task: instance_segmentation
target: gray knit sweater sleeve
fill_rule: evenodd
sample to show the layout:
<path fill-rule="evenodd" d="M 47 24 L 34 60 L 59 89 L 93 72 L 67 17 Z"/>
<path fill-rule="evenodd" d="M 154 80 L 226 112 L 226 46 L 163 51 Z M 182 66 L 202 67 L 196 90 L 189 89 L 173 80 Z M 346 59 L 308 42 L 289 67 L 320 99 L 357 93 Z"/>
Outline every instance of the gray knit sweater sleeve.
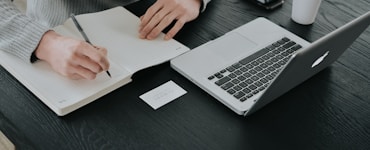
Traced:
<path fill-rule="evenodd" d="M 11 1 L 12 0 L 0 0 L 0 50 L 2 50 L 12 54 L 20 58 L 25 61 L 30 61 L 32 54 L 37 47 L 44 33 L 54 27 L 64 22 L 68 18 L 70 13 L 80 14 L 99 11 L 118 6 L 124 6 L 139 0 L 45 0 L 27 0 L 27 15 L 21 13 Z M 210 0 L 203 0 L 203 3 L 202 12 L 210 1 Z"/>
<path fill-rule="evenodd" d="M 36 20 L 26 16 L 26 15 L 22 14 L 10 0 L 0 0 L 0 49 L 8 52 L 20 58 L 25 61 L 30 61 L 31 55 L 37 47 L 40 40 L 43 35 L 49 28 L 43 25 L 39 24 Z"/>

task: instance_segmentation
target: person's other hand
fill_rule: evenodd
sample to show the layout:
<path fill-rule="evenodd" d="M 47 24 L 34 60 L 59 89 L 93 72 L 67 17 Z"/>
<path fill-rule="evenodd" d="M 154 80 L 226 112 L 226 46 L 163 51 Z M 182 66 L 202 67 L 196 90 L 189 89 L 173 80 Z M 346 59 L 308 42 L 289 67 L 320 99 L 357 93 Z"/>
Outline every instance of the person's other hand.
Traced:
<path fill-rule="evenodd" d="M 71 79 L 95 79 L 97 74 L 103 71 L 107 71 L 109 67 L 109 63 L 107 59 L 107 50 L 101 47 L 93 46 L 83 41 L 78 40 L 62 36 L 53 31 L 49 31 L 44 34 L 35 52 L 36 57 L 49 63 L 54 70 L 62 75 L 67 77 Z"/>
<path fill-rule="evenodd" d="M 165 40 L 173 38 L 176 34 L 183 26 L 186 23 L 198 17 L 200 10 L 202 0 L 157 0 L 146 12 L 141 18 L 141 23 L 139 29 L 140 38 L 147 39 L 153 39 L 157 37 L 162 31 L 174 21 L 176 21 L 173 27 L 166 33 Z"/>

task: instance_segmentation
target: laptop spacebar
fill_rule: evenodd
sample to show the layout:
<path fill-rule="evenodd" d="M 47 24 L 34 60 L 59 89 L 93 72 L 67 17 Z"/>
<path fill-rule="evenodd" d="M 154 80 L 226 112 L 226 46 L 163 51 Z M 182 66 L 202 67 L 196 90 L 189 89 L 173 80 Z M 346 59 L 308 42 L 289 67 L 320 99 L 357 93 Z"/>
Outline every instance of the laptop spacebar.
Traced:
<path fill-rule="evenodd" d="M 239 61 L 239 63 L 243 64 L 244 65 L 252 61 L 265 54 L 269 52 L 269 49 L 268 48 L 264 48 L 251 55 Z"/>

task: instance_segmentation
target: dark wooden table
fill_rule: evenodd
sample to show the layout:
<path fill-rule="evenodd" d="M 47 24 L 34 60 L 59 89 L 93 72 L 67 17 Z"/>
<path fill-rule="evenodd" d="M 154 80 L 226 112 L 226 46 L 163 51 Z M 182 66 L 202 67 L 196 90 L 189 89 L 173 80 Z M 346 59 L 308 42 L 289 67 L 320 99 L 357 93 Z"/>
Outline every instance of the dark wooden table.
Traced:
<path fill-rule="evenodd" d="M 134 81 L 64 117 L 58 117 L 4 69 L 0 67 L 0 129 L 16 146 L 18 150 L 87 149 L 219 149 L 225 150 L 232 149 L 370 149 L 370 29 L 367 29 L 359 38 L 334 64 L 298 86 L 254 114 L 247 118 L 239 116 L 176 72 L 171 68 L 168 62 L 139 72 L 133 76 Z M 197 20 L 187 24 L 181 32 L 175 38 L 192 49 L 262 15 L 311 42 L 316 40 L 360 15 L 370 10 L 370 0 L 323 0 L 316 22 L 310 26 L 304 26 L 294 23 L 290 18 L 292 0 L 287 0 L 282 7 L 273 11 L 266 11 L 244 0 L 213 0 Z M 155 111 L 138 97 L 142 94 L 170 80 L 172 80 L 188 91 L 186 95 Z M 152 2 L 148 1 L 142 1 L 126 7 L 137 15 L 141 15 Z"/>

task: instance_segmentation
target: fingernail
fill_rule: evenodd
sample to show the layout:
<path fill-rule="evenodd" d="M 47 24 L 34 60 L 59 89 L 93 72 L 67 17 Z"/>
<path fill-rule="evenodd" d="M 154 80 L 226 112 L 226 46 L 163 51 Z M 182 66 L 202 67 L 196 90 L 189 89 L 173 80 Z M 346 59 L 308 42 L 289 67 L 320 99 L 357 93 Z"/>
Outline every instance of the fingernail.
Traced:
<path fill-rule="evenodd" d="M 152 35 L 148 35 L 147 39 L 148 38 L 150 40 L 154 39 L 156 37 Z"/>
<path fill-rule="evenodd" d="M 171 38 L 171 36 L 167 35 L 165 35 L 164 39 L 166 40 L 170 40 Z"/>
<path fill-rule="evenodd" d="M 145 37 L 145 35 L 143 34 L 139 34 L 139 38 L 140 38 L 144 39 Z"/>

